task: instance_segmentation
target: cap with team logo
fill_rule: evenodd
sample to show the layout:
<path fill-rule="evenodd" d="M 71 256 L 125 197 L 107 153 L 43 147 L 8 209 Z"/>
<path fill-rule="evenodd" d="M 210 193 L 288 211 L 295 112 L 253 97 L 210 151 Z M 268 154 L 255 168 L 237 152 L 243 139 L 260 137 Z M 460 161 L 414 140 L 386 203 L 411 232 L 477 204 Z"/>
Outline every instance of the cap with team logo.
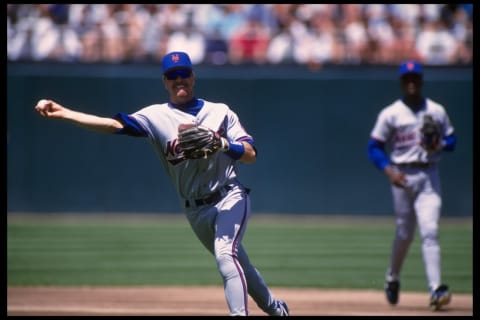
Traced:
<path fill-rule="evenodd" d="M 192 64 L 190 58 L 187 53 L 178 51 L 174 51 L 167 54 L 163 57 L 162 62 L 163 74 L 164 74 L 170 71 L 180 69 L 192 69 Z"/>
<path fill-rule="evenodd" d="M 408 61 L 406 61 L 400 64 L 399 73 L 400 77 L 406 74 L 413 73 L 420 74 L 418 75 L 423 75 L 423 70 L 422 66 L 419 62 L 412 60 Z"/>

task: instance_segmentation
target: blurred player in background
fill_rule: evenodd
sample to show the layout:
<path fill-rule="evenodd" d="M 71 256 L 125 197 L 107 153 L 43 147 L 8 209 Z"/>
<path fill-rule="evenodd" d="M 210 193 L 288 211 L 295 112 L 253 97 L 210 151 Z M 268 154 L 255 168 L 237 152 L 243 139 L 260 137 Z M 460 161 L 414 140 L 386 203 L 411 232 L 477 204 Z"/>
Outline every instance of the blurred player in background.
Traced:
<path fill-rule="evenodd" d="M 390 264 L 386 272 L 385 289 L 388 302 L 394 306 L 399 302 L 400 276 L 403 263 L 413 239 L 417 223 L 420 231 L 423 258 L 430 295 L 430 308 L 436 310 L 450 302 L 451 296 L 448 286 L 441 282 L 441 258 L 439 240 L 439 221 L 442 204 L 439 170 L 439 162 L 443 151 L 453 151 L 456 144 L 454 129 L 443 106 L 422 95 L 423 77 L 423 66 L 416 61 L 406 61 L 400 65 L 400 82 L 403 93 L 402 97 L 380 111 L 373 128 L 368 146 L 368 156 L 375 166 L 386 174 L 390 182 L 396 221 L 396 230 L 391 253 Z M 388 158 L 386 146 L 391 154 Z"/>

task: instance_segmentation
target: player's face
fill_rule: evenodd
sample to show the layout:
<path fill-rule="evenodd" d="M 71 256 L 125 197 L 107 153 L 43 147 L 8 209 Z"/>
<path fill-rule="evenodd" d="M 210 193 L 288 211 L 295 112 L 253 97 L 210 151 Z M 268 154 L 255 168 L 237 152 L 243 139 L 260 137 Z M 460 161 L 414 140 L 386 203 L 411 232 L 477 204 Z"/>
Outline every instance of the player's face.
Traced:
<path fill-rule="evenodd" d="M 410 74 L 403 75 L 401 78 L 401 85 L 405 96 L 407 96 L 416 97 L 421 95 L 421 90 L 423 81 L 422 80 L 422 76 L 418 74 L 414 73 L 408 73 Z"/>
<path fill-rule="evenodd" d="M 172 103 L 178 104 L 182 104 L 187 102 L 191 100 L 194 96 L 193 92 L 194 80 L 195 80 L 193 71 L 188 69 L 181 69 L 172 71 L 164 75 L 163 79 L 165 87 L 169 93 L 170 99 Z"/>

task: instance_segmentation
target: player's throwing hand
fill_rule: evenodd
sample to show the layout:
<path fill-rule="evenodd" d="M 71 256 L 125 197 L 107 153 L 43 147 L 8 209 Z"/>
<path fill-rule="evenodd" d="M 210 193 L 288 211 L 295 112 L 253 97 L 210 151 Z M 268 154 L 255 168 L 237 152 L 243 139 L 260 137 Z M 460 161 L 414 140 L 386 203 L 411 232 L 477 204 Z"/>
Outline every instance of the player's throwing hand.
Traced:
<path fill-rule="evenodd" d="M 64 114 L 65 108 L 51 100 L 43 99 L 42 99 L 38 101 L 36 107 L 35 105 L 35 110 L 45 117 L 58 118 L 64 118 Z"/>

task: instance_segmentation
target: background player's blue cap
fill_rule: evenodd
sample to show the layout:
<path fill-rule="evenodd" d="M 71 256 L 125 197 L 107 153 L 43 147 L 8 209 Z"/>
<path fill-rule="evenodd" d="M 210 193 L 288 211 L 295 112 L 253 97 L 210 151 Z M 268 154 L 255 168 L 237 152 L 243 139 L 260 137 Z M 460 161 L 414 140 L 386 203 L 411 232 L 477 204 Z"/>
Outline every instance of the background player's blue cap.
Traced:
<path fill-rule="evenodd" d="M 174 51 L 167 54 L 163 57 L 162 62 L 163 74 L 164 74 L 170 71 L 178 69 L 192 69 L 192 64 L 190 59 L 187 53 L 178 51 Z"/>
<path fill-rule="evenodd" d="M 404 62 L 400 64 L 399 73 L 400 77 L 406 74 L 411 73 L 415 73 L 421 75 L 423 75 L 423 70 L 422 65 L 418 62 L 413 60 L 409 60 Z"/>

